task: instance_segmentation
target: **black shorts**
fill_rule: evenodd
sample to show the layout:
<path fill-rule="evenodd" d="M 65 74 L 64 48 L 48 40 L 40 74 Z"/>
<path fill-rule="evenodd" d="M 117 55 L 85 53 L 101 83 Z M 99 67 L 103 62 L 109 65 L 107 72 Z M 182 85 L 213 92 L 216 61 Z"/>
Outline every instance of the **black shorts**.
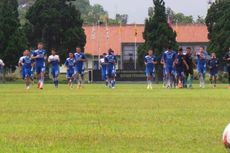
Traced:
<path fill-rule="evenodd" d="M 185 74 L 187 77 L 190 73 L 190 75 L 194 75 L 194 70 L 192 69 L 188 69 L 190 70 L 185 70 Z"/>

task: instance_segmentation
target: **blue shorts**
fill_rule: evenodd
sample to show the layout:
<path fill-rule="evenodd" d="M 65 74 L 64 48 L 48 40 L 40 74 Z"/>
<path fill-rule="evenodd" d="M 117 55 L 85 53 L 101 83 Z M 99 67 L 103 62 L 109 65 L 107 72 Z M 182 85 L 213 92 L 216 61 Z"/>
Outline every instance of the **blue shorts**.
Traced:
<path fill-rule="evenodd" d="M 75 67 L 74 72 L 74 74 L 80 74 L 80 76 L 83 72 L 83 68 L 81 67 Z"/>
<path fill-rule="evenodd" d="M 165 69 L 165 73 L 168 74 L 172 74 L 174 69 L 171 65 L 170 67 L 166 67 Z"/>
<path fill-rule="evenodd" d="M 24 79 L 28 77 L 31 78 L 32 78 L 32 73 L 31 68 L 24 68 L 24 73 L 23 71 L 24 75 Z"/>
<path fill-rule="evenodd" d="M 114 69 L 112 68 L 107 68 L 106 73 L 107 76 L 110 77 L 114 77 L 115 76 L 114 71 Z"/>
<path fill-rule="evenodd" d="M 149 77 L 150 76 L 155 77 L 155 73 L 154 75 L 155 70 L 154 69 L 150 69 L 146 68 L 146 76 Z"/>
<path fill-rule="evenodd" d="M 45 73 L 45 66 L 36 66 L 35 68 L 36 70 L 37 75 L 38 74 Z"/>
<path fill-rule="evenodd" d="M 55 78 L 59 76 L 59 71 L 60 73 L 59 68 L 51 68 L 51 73 L 54 79 Z"/>
<path fill-rule="evenodd" d="M 197 69 L 198 73 L 202 73 L 202 74 L 206 73 L 206 67 L 197 67 Z"/>
<path fill-rule="evenodd" d="M 75 75 L 74 70 L 74 69 L 69 69 L 68 71 L 67 69 L 66 78 L 69 79 L 71 78 Z"/>

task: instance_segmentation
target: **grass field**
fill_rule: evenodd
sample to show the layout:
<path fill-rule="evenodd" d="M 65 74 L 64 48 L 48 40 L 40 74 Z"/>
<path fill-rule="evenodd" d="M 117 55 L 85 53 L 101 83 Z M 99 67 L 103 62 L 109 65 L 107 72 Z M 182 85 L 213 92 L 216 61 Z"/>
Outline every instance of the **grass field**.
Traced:
<path fill-rule="evenodd" d="M 226 153 L 221 140 L 223 131 L 225 127 L 230 121 L 230 90 L 226 89 L 223 84 L 216 89 L 209 88 L 205 89 L 168 90 L 164 89 L 160 86 L 156 86 L 153 90 L 146 90 L 146 85 L 118 85 L 115 90 L 110 90 L 101 85 L 88 85 L 83 89 L 79 90 L 77 89 L 69 90 L 65 85 L 61 85 L 59 89 L 54 89 L 52 85 L 46 85 L 43 91 L 38 90 L 34 88 L 29 91 L 24 90 L 24 85 L 4 85 L 0 84 L 0 153 L 102 153 Z"/>

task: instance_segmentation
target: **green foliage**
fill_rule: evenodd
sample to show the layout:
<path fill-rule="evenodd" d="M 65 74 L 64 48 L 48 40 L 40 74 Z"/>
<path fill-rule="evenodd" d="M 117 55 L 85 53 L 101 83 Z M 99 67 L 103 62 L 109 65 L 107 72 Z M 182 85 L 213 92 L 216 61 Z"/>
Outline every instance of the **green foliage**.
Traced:
<path fill-rule="evenodd" d="M 74 5 L 78 11 L 79 10 L 81 12 L 81 16 L 84 20 L 84 24 L 90 24 L 90 25 L 98 23 L 98 21 L 105 22 L 109 21 L 107 22 L 110 24 L 119 24 L 119 21 L 115 19 L 109 18 L 108 12 L 104 10 L 103 6 L 102 6 L 99 4 L 91 5 L 89 0 L 74 0 L 76 1 L 71 1 L 72 5 Z M 18 0 L 20 5 L 26 4 L 27 5 L 23 7 L 19 7 L 20 19 L 20 20 L 22 24 L 25 24 L 26 21 L 25 16 L 27 15 L 25 15 L 29 8 L 30 7 L 34 4 L 36 0 Z"/>
<path fill-rule="evenodd" d="M 153 48 L 155 49 L 157 55 L 159 56 L 169 45 L 173 47 L 175 49 L 177 48 L 176 35 L 176 34 L 167 22 L 167 17 L 165 9 L 165 4 L 163 0 L 153 0 L 154 6 L 155 6 L 153 15 L 148 17 L 150 18 L 145 20 L 145 29 L 143 35 L 143 36 L 145 40 L 145 44 L 141 46 L 138 50 L 138 61 L 143 63 L 143 55 L 145 55 L 147 51 L 146 49 Z"/>
<path fill-rule="evenodd" d="M 226 0 L 221 0 L 223 1 L 217 1 L 213 3 L 208 11 L 208 14 L 206 18 L 206 24 L 208 28 L 209 33 L 208 38 L 209 36 L 210 42 L 208 48 L 209 51 L 212 52 L 216 52 L 219 58 L 220 57 L 221 58 L 228 49 L 230 45 L 230 1 Z"/>
<path fill-rule="evenodd" d="M 17 65 L 18 58 L 23 50 L 27 48 L 27 40 L 25 36 L 23 31 L 21 29 L 18 17 L 18 9 L 17 11 L 18 5 L 17 0 L 3 0 L 0 6 L 0 53 L 0 57 L 2 57 L 5 62 L 7 68 L 8 67 L 15 68 L 16 63 Z"/>
<path fill-rule="evenodd" d="M 86 37 L 84 31 L 82 27 L 83 23 L 80 13 L 71 2 L 60 0 L 46 1 L 48 0 L 37 0 L 33 6 L 28 10 L 26 17 L 29 22 L 25 26 L 25 30 L 31 46 L 35 46 L 37 42 L 41 41 L 45 43 L 47 49 L 56 48 L 63 59 L 66 57 L 66 49 L 73 50 L 78 46 L 84 49 L 86 41 Z"/>

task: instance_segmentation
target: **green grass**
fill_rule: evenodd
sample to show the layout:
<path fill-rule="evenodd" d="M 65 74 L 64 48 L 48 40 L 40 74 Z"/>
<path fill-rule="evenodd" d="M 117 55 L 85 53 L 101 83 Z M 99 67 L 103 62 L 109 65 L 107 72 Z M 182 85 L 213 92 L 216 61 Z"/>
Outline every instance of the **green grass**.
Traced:
<path fill-rule="evenodd" d="M 224 85 L 220 85 L 217 89 L 208 88 L 206 89 L 168 90 L 158 86 L 151 90 L 146 90 L 146 85 L 118 85 L 115 90 L 110 90 L 101 85 L 88 85 L 82 90 L 75 89 L 71 90 L 62 84 L 59 89 L 54 89 L 52 85 L 46 85 L 43 91 L 34 88 L 29 91 L 24 90 L 24 85 L 4 85 L 0 84 L 0 153 L 102 153 L 226 153 L 221 140 L 224 128 L 230 121 L 230 90 L 226 89 Z"/>

